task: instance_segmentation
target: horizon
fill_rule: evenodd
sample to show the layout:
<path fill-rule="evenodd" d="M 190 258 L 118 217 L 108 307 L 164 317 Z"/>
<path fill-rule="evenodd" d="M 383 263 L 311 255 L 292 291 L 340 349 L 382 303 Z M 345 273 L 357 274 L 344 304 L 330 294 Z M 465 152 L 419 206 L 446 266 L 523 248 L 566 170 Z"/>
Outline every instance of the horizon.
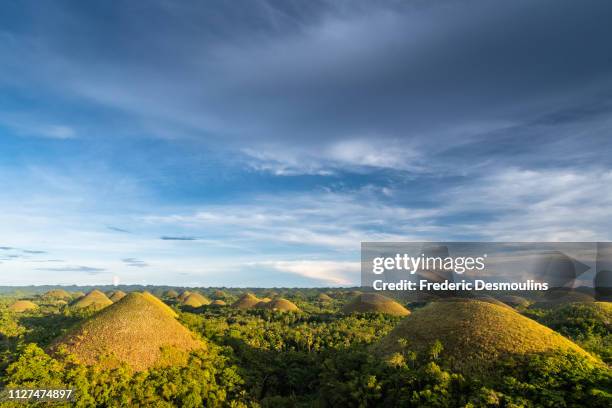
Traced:
<path fill-rule="evenodd" d="M 261 1 L 242 3 L 215 2 L 213 14 L 210 3 L 153 1 L 145 6 L 131 2 L 7 2 L 0 5 L 0 218 L 0 286 L 122 284 L 185 287 L 359 287 L 361 241 L 612 241 L 612 60 L 609 56 L 612 3 L 532 2 L 493 3 L 477 0 L 457 2 L 358 2 L 350 6 L 332 1 L 300 3 Z"/>

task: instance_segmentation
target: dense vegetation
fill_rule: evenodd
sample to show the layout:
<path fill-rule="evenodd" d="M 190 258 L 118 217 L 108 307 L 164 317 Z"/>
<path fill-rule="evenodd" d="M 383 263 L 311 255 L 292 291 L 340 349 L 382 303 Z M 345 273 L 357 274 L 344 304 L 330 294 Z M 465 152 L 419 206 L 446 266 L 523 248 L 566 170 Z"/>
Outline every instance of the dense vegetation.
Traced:
<path fill-rule="evenodd" d="M 346 315 L 338 312 L 351 300 L 348 295 L 334 294 L 330 300 L 312 292 L 292 290 L 279 294 L 295 303 L 300 312 L 279 312 L 266 308 L 241 309 L 218 305 L 183 306 L 174 293 L 164 299 L 178 314 L 179 321 L 208 344 L 206 349 L 192 351 L 187 364 L 153 368 L 135 372 L 124 364 L 113 369 L 79 364 L 70 354 L 49 352 L 50 345 L 77 324 L 100 312 L 90 309 L 76 309 L 70 305 L 39 297 L 30 298 L 39 305 L 38 309 L 15 312 L 7 307 L 17 299 L 6 297 L 0 302 L 0 382 L 7 387 L 69 387 L 75 389 L 77 399 L 65 406 L 170 406 L 193 407 L 203 406 L 324 407 L 410 406 L 445 407 L 566 407 L 578 406 L 607 407 L 612 404 L 612 377 L 608 366 L 571 350 L 552 350 L 545 353 L 516 355 L 496 360 L 486 376 L 478 373 L 453 370 L 445 357 L 448 353 L 441 341 L 431 341 L 426 348 L 416 347 L 407 340 L 398 339 L 392 353 L 382 356 L 374 351 L 380 343 L 404 318 L 377 313 Z M 597 306 L 576 304 L 552 309 L 524 309 L 522 313 L 572 339 L 599 358 L 610 364 L 610 303 Z M 238 293 L 212 293 L 203 294 L 212 299 L 223 298 L 228 305 L 239 299 Z"/>

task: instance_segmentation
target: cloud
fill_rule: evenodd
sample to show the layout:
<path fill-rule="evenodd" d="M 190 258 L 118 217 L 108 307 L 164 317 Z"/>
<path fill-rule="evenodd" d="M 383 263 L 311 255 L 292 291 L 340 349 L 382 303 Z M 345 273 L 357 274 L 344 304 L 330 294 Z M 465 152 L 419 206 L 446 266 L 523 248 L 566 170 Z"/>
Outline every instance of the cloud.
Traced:
<path fill-rule="evenodd" d="M 188 236 L 161 236 L 160 238 L 161 240 L 172 241 L 194 241 L 198 239 L 199 238 Z"/>
<path fill-rule="evenodd" d="M 131 233 L 131 231 L 125 229 L 112 226 L 107 226 L 107 230 L 108 229 L 112 231 L 124 233 Z"/>
<path fill-rule="evenodd" d="M 21 251 L 28 254 L 45 254 L 46 252 L 47 251 L 35 250 L 25 250 L 25 249 Z"/>
<path fill-rule="evenodd" d="M 133 267 L 147 267 L 150 265 L 149 264 L 141 260 L 134 258 L 125 258 L 121 260 L 127 265 Z"/>
<path fill-rule="evenodd" d="M 83 272 L 89 274 L 97 274 L 105 271 L 107 269 L 85 266 L 65 266 L 63 267 L 36 268 L 36 270 L 42 271 L 61 272 Z"/>
<path fill-rule="evenodd" d="M 316 280 L 325 284 L 338 285 L 354 285 L 358 284 L 358 280 L 360 268 L 360 262 L 354 262 L 333 261 L 317 260 L 295 260 L 293 261 L 266 261 L 253 264 L 251 266 L 259 266 L 270 267 L 281 272 L 285 272 Z"/>

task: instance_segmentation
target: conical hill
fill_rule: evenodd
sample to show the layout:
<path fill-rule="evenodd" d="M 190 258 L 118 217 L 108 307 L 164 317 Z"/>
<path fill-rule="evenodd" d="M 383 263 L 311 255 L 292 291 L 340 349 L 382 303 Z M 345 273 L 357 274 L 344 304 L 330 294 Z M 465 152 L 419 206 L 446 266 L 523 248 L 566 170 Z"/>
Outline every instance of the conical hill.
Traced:
<path fill-rule="evenodd" d="M 342 311 L 347 314 L 354 313 L 380 313 L 398 316 L 405 316 L 410 314 L 410 311 L 395 301 L 385 296 L 373 293 L 365 293 L 358 295 L 345 305 Z"/>
<path fill-rule="evenodd" d="M 232 307 L 242 309 L 248 309 L 252 308 L 257 305 L 260 301 L 261 300 L 256 297 L 251 293 L 247 293 L 243 295 L 237 300 L 237 301 L 232 304 Z"/>
<path fill-rule="evenodd" d="M 38 309 L 38 306 L 34 303 L 30 301 L 26 300 L 18 300 L 9 306 L 8 309 L 14 312 L 20 313 L 32 310 Z"/>
<path fill-rule="evenodd" d="M 78 309 L 85 309 L 85 308 L 98 310 L 107 307 L 113 303 L 105 294 L 98 290 L 94 289 L 86 295 L 75 301 L 71 306 Z"/>
<path fill-rule="evenodd" d="M 99 364 L 106 367 L 113 367 L 122 362 L 139 371 L 155 366 L 181 364 L 185 361 L 189 351 L 205 347 L 204 343 L 196 338 L 192 333 L 169 314 L 167 310 L 154 300 L 153 296 L 134 292 L 129 294 L 121 300 L 78 325 L 52 346 L 52 352 L 64 348 L 81 362 L 87 364 Z"/>
<path fill-rule="evenodd" d="M 439 356 L 454 368 L 460 370 L 482 370 L 503 356 L 514 356 L 558 350 L 576 352 L 588 358 L 593 359 L 588 353 L 571 341 L 550 329 L 524 316 L 509 308 L 478 300 L 461 299 L 457 301 L 434 302 L 414 312 L 400 323 L 397 327 L 378 344 L 376 348 L 380 353 L 389 354 L 402 350 L 401 339 L 405 340 L 408 348 L 419 353 L 427 353 L 438 339 L 444 348 Z"/>

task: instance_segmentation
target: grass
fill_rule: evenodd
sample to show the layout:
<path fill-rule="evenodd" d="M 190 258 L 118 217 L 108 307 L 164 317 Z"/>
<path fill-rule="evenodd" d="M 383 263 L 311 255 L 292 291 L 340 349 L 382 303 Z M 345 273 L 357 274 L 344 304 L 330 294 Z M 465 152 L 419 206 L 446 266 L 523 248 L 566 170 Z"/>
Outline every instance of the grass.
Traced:
<path fill-rule="evenodd" d="M 204 348 L 205 344 L 169 314 L 167 310 L 149 294 L 130 293 L 126 297 L 78 325 L 51 347 L 52 353 L 64 348 L 79 361 L 86 364 L 100 364 L 106 367 L 113 367 L 122 362 L 137 371 L 160 365 L 183 364 L 190 350 Z M 165 350 L 173 350 L 170 360 Z"/>
<path fill-rule="evenodd" d="M 18 312 L 19 313 L 31 310 L 35 310 L 39 307 L 34 303 L 30 301 L 26 300 L 19 300 L 10 305 L 8 309 L 14 312 Z"/>
<path fill-rule="evenodd" d="M 71 306 L 78 309 L 83 309 L 85 308 L 99 310 L 111 305 L 113 303 L 105 294 L 98 290 L 94 289 L 83 297 L 75 301 Z"/>
<path fill-rule="evenodd" d="M 439 340 L 443 346 L 441 357 L 457 370 L 483 370 L 498 359 L 505 356 L 521 355 L 546 352 L 555 350 L 572 351 L 594 360 L 596 359 L 571 341 L 550 329 L 524 316 L 509 308 L 478 300 L 461 299 L 457 301 L 434 302 L 416 311 L 398 325 L 378 346 L 378 350 L 389 354 L 403 350 L 402 342 L 407 342 L 407 347 L 419 353 L 427 352 Z"/>
<path fill-rule="evenodd" d="M 369 293 L 365 294 L 359 294 L 343 307 L 342 311 L 346 314 L 355 313 L 380 313 L 398 316 L 405 316 L 410 314 L 410 311 L 398 303 L 391 299 L 381 295 L 373 293 Z"/>

